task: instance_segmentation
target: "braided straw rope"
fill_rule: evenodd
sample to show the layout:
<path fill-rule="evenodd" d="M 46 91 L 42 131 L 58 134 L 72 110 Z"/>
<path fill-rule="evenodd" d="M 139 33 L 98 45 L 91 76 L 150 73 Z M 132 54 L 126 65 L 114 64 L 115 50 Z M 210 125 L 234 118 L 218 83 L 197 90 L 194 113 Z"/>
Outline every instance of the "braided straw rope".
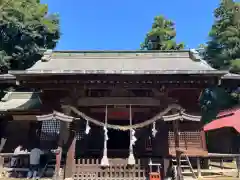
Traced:
<path fill-rule="evenodd" d="M 126 131 L 132 129 L 136 129 L 145 127 L 160 119 L 170 111 L 173 109 L 179 110 L 183 110 L 182 109 L 179 105 L 175 104 L 171 104 L 173 105 L 170 105 L 164 110 L 153 117 L 143 122 L 137 124 L 124 126 L 122 125 L 118 125 L 106 124 L 107 128 L 112 129 Z M 104 123 L 94 119 L 88 116 L 74 107 L 69 105 L 68 105 L 64 107 L 70 108 L 74 113 L 75 113 L 79 116 L 88 121 L 96 125 L 104 127 L 105 125 Z"/>

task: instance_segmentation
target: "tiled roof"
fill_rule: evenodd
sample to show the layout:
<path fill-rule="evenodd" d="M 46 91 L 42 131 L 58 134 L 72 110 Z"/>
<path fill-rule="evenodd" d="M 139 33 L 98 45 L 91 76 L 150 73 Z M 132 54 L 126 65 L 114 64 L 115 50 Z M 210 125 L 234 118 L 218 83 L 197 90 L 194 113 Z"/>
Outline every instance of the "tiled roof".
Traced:
<path fill-rule="evenodd" d="M 224 74 L 224 72 L 216 70 L 212 68 L 206 63 L 201 60 L 195 53 L 188 50 L 182 51 L 52 51 L 47 51 L 41 60 L 40 60 L 34 65 L 30 68 L 24 71 L 13 71 L 9 73 L 16 74 L 59 74 Z"/>
<path fill-rule="evenodd" d="M 224 79 L 230 79 L 239 80 L 240 79 L 240 75 L 238 74 L 229 73 L 225 75 L 221 78 Z"/>
<path fill-rule="evenodd" d="M 2 99 L 0 102 L 0 112 L 2 112 L 12 110 L 28 110 L 34 107 L 39 107 L 41 103 L 41 99 L 40 101 L 38 94 L 40 93 L 32 92 L 8 92 Z"/>
<path fill-rule="evenodd" d="M 14 75 L 8 74 L 0 74 L 0 84 L 16 84 L 16 77 Z"/>
<path fill-rule="evenodd" d="M 0 80 L 15 80 L 16 78 L 16 77 L 10 74 L 0 74 Z"/>

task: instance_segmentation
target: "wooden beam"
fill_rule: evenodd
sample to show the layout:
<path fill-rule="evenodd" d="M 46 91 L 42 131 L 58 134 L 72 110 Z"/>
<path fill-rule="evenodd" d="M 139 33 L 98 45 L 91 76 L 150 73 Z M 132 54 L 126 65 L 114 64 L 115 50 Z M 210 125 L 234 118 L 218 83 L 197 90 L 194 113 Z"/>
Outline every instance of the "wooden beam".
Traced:
<path fill-rule="evenodd" d="M 86 74 L 78 75 L 80 74 L 62 75 L 57 75 L 51 76 L 42 74 L 38 76 L 27 75 L 25 76 L 18 76 L 17 79 L 21 81 L 25 81 L 29 82 L 36 81 L 34 82 L 49 81 L 53 81 L 62 82 L 69 81 L 73 82 L 98 81 L 113 81 L 113 80 L 121 82 L 124 81 L 139 81 L 137 82 L 144 81 L 166 81 L 166 78 L 168 81 L 181 80 L 197 80 L 202 81 L 206 80 L 210 81 L 211 80 L 218 79 L 220 75 L 202 74 L 172 74 L 159 75 L 155 74 L 147 74 L 143 75 L 137 74 L 122 75 L 118 74 Z"/>
<path fill-rule="evenodd" d="M 9 115 L 34 115 L 45 114 L 49 113 L 49 111 L 45 111 L 38 109 L 34 110 L 16 110 L 18 111 L 14 110 L 10 110 L 5 112 L 2 112 L 2 114 Z"/>
<path fill-rule="evenodd" d="M 46 90 L 67 90 L 72 88 L 70 87 L 76 87 L 88 89 L 109 89 L 116 88 L 116 86 L 119 86 L 124 88 L 133 89 L 147 89 L 156 88 L 158 89 L 164 86 L 167 88 L 179 88 L 181 89 L 186 88 L 190 89 L 203 88 L 208 88 L 210 83 L 195 83 L 197 84 L 192 83 L 180 82 L 172 83 L 168 83 L 150 84 L 119 84 L 121 85 L 113 84 L 88 84 L 68 83 L 49 83 L 45 82 L 39 83 L 31 82 L 33 83 L 27 82 L 29 83 L 22 83 L 23 86 L 33 88 L 38 88 Z"/>
<path fill-rule="evenodd" d="M 144 108 L 132 108 L 132 112 L 135 113 L 141 112 L 142 113 L 147 113 L 151 111 L 151 108 L 147 108 L 143 107 Z M 102 108 L 97 107 L 93 108 L 89 108 L 89 111 L 92 113 L 104 113 L 105 109 L 106 108 Z M 111 112 L 109 113 L 119 111 L 121 112 L 122 111 L 128 111 L 128 109 L 126 108 L 108 108 L 108 112 Z"/>
<path fill-rule="evenodd" d="M 84 98 L 80 98 L 78 101 L 78 106 L 86 107 L 90 106 L 94 106 L 111 105 L 127 105 L 131 104 L 132 105 L 149 106 L 160 106 L 161 104 L 160 100 L 158 99 L 151 98 L 145 97 L 95 97 L 97 98 L 91 97 L 86 97 Z"/>
<path fill-rule="evenodd" d="M 13 120 L 18 120 L 18 121 L 20 120 L 23 121 L 21 120 L 26 121 L 37 121 L 36 115 L 13 115 Z"/>

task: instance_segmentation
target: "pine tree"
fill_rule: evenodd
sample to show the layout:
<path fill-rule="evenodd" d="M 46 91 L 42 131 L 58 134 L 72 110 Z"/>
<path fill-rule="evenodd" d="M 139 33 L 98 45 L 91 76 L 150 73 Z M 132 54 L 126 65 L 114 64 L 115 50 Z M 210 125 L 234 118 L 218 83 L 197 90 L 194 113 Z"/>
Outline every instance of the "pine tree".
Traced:
<path fill-rule="evenodd" d="M 214 68 L 221 69 L 235 69 L 235 72 L 240 66 L 240 52 L 240 20 L 239 3 L 237 3 L 232 0 L 221 0 L 219 7 L 215 9 L 214 13 L 215 21 L 209 34 L 210 40 L 207 44 L 205 58 Z"/>
<path fill-rule="evenodd" d="M 183 43 L 177 44 L 175 40 L 176 32 L 174 25 L 174 24 L 172 21 L 168 20 L 162 16 L 156 16 L 152 25 L 152 29 L 148 32 L 143 43 L 141 45 L 141 49 L 154 50 L 179 50 L 184 48 L 184 44 Z"/>

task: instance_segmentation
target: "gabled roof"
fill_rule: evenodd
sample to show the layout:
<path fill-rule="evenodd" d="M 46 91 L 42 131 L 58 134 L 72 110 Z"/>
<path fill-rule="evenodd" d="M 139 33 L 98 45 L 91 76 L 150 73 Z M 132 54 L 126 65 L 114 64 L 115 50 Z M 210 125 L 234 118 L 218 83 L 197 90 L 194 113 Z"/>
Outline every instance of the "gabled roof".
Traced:
<path fill-rule="evenodd" d="M 23 74 L 61 74 L 128 74 L 219 74 L 219 75 L 228 73 L 224 71 L 219 71 L 212 68 L 206 63 L 202 61 L 196 53 L 189 50 L 184 50 L 182 51 L 47 51 L 43 57 L 30 68 L 24 71 L 10 71 L 9 73 L 14 75 Z"/>
<path fill-rule="evenodd" d="M 229 73 L 225 75 L 221 78 L 223 79 L 230 80 L 240 80 L 240 75 L 238 74 Z"/>
<path fill-rule="evenodd" d="M 0 74 L 0 84 L 16 84 L 16 77 L 14 75 L 8 74 Z"/>
<path fill-rule="evenodd" d="M 35 92 L 7 92 L 7 94 L 1 99 L 0 104 L 0 112 L 11 111 L 27 110 L 40 107 L 41 103 L 41 101 L 39 97 L 39 93 Z"/>
<path fill-rule="evenodd" d="M 240 110 L 239 108 L 232 111 L 225 111 L 225 115 L 223 112 L 219 115 L 218 115 L 217 119 L 212 121 L 204 126 L 204 131 L 216 130 L 217 129 L 231 127 L 233 128 L 240 133 L 240 120 L 239 122 L 240 114 Z"/>
<path fill-rule="evenodd" d="M 0 80 L 15 80 L 16 78 L 16 77 L 10 74 L 0 74 Z"/>

